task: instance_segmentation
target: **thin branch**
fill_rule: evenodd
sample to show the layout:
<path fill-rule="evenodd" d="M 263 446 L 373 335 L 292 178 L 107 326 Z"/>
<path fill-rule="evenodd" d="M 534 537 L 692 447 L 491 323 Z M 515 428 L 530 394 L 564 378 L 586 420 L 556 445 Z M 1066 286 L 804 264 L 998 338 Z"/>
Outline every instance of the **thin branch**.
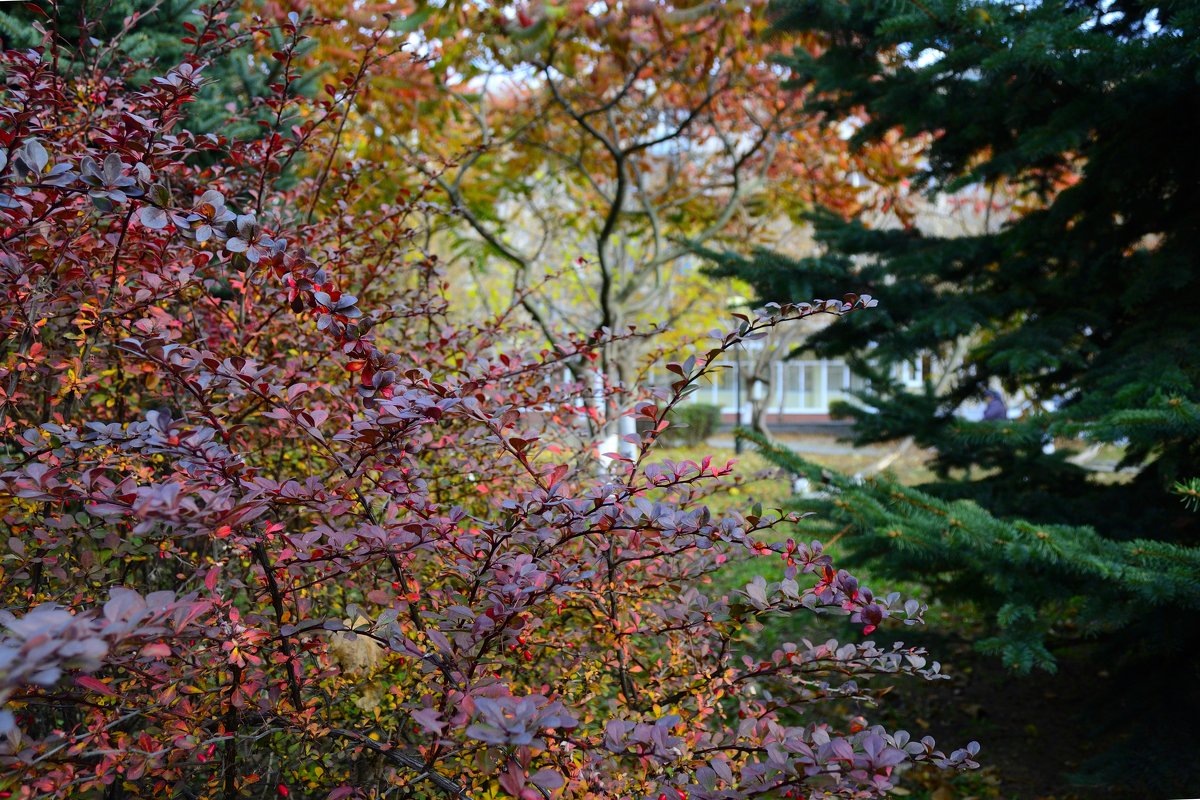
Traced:
<path fill-rule="evenodd" d="M 377 753 L 395 765 L 417 773 L 415 780 L 430 782 L 445 794 L 465 800 L 471 800 L 470 796 L 461 785 L 435 771 L 419 757 L 400 750 L 395 745 L 377 742 L 358 732 L 333 727 L 329 732 L 334 735 L 354 742 Z"/>

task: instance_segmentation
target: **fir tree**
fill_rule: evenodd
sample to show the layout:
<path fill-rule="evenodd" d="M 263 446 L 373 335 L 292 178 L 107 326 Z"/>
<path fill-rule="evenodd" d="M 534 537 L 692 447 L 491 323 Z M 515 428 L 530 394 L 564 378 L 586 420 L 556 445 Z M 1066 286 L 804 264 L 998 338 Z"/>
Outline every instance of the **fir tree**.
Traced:
<path fill-rule="evenodd" d="M 1010 668 L 1024 673 L 1036 667 L 1053 671 L 1056 660 L 1047 647 L 1048 640 L 1098 635 L 1134 626 L 1140 631 L 1189 630 L 1191 618 L 1200 610 L 1200 550 L 1150 539 L 1112 540 L 1085 526 L 1036 524 L 1022 519 L 1000 519 L 971 500 L 945 500 L 915 488 L 904 486 L 885 475 L 853 479 L 815 464 L 754 432 L 743 432 L 770 461 L 819 488 L 814 497 L 802 502 L 800 510 L 813 513 L 800 522 L 805 533 L 826 537 L 836 530 L 853 563 L 874 562 L 877 570 L 899 579 L 921 576 L 944 599 L 970 600 L 995 624 L 995 635 L 977 643 L 981 651 L 998 655 Z M 1141 655 L 1162 653 L 1155 636 L 1143 636 Z M 1196 489 L 1182 485 L 1176 492 L 1191 501 Z M 1178 632 L 1169 637 L 1177 647 L 1183 639 Z"/>
<path fill-rule="evenodd" d="M 886 475 L 850 478 L 813 463 L 755 432 L 741 431 L 771 462 L 808 481 L 815 491 L 796 503 L 801 533 L 839 544 L 839 561 L 871 565 L 876 575 L 902 579 L 920 578 L 944 601 L 963 601 L 991 625 L 991 633 L 975 645 L 1018 673 L 1057 667 L 1056 651 L 1071 644 L 1074 662 L 1087 664 L 1086 672 L 1113 673 L 1116 688 L 1080 710 L 1074 724 L 1102 745 L 1099 754 L 1078 765 L 1068 780 L 1097 791 L 1095 796 L 1144 797 L 1191 796 L 1200 778 L 1200 769 L 1192 759 L 1174 757 L 1149 743 L 1170 740 L 1178 753 L 1195 751 L 1200 741 L 1194 722 L 1200 699 L 1195 666 L 1198 641 L 1194 619 L 1200 608 L 1200 549 L 1151 539 L 1113 540 L 1086 526 L 1041 524 L 997 517 L 970 499 L 949 500 L 900 484 Z M 1200 480 L 1178 483 L 1173 492 L 1186 508 L 1200 509 Z"/>
<path fill-rule="evenodd" d="M 713 273 L 748 280 L 762 302 L 852 289 L 880 298 L 880 308 L 817 334 L 807 343 L 820 355 L 845 357 L 871 386 L 837 411 L 854 419 L 858 444 L 911 439 L 934 452 L 935 481 L 913 489 L 882 476 L 858 481 L 832 474 L 759 437 L 767 458 L 818 483 L 820 499 L 800 506 L 818 513 L 800 524 L 815 533 L 845 532 L 839 543 L 881 574 L 919 576 L 947 596 L 972 602 L 992 629 L 979 646 L 1019 671 L 1053 667 L 1067 652 L 1121 675 L 1121 691 L 1086 711 L 1094 719 L 1107 713 L 1104 757 L 1083 767 L 1092 781 L 1139 785 L 1142 796 L 1189 791 L 1200 777 L 1189 764 L 1146 753 L 1139 742 L 1157 737 L 1194 746 L 1196 611 L 1200 603 L 1200 513 L 1200 359 L 1196 354 L 1200 289 L 1200 158 L 1191 136 L 1200 118 L 1200 2 L 958 2 L 954 0 L 780 0 L 776 24 L 824 37 L 825 50 L 782 55 L 796 83 L 812 86 L 832 124 L 866 111 L 854 141 L 867 144 L 894 130 L 926 140 L 925 161 L 912 185 L 931 195 L 997 187 L 1020 192 L 1026 212 L 977 235 L 949 237 L 916 225 L 886 229 L 818 209 L 810 214 L 822 251 L 799 261 L 771 252 L 711 253 Z M 937 391 L 907 392 L 889 377 L 896 364 L 958 352 L 962 362 Z M 1019 420 L 967 422 L 957 411 L 996 388 L 1033 400 Z M 1119 475 L 1091 472 L 1072 462 L 1069 451 L 1100 445 L 1123 452 Z M 1098 637 L 1081 651 L 1081 636 Z"/>
<path fill-rule="evenodd" d="M 1200 543 L 1200 523 L 1169 492 L 1174 484 L 1200 475 L 1200 362 L 1195 348 L 1200 290 L 1200 158 L 1192 134 L 1200 120 L 1200 1 L 1186 0 L 1165 5 L 1135 2 L 961 3 L 951 0 L 905 3 L 871 0 L 786 0 L 777 6 L 779 27 L 816 32 L 830 43 L 817 56 L 801 50 L 782 57 L 797 84 L 812 85 L 832 121 L 864 108 L 868 119 L 854 136 L 862 144 L 898 128 L 909 137 L 928 136 L 925 166 L 914 184 L 933 194 L 969 187 L 1016 186 L 1032 210 L 988 234 L 948 237 L 911 228 L 877 229 L 818 210 L 812 214 L 823 253 L 797 262 L 767 252 L 715 254 L 714 274 L 749 280 L 762 301 L 780 301 L 847 286 L 880 298 L 879 311 L 819 333 L 809 343 L 821 355 L 846 357 L 873 382 L 861 398 L 867 408 L 844 405 L 838 411 L 855 418 L 858 443 L 908 438 L 935 450 L 939 483 L 925 488 L 943 498 L 970 498 L 1000 517 L 1019 516 L 1037 523 L 1093 526 L 1106 537 Z M 889 366 L 947 352 L 966 344 L 966 360 L 941 392 L 906 393 L 887 378 Z M 1043 453 L 1050 437 L 1120 447 L 1127 481 L 1117 482 L 1071 463 L 1068 452 Z M 965 423 L 955 412 L 990 387 L 1030 396 L 1033 410 L 1010 422 Z"/>

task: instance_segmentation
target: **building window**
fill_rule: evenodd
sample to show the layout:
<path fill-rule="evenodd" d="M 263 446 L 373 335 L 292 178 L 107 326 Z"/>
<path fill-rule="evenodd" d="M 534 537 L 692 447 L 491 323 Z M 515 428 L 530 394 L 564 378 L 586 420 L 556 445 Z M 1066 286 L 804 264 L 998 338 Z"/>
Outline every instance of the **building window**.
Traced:
<path fill-rule="evenodd" d="M 768 412 L 783 415 L 827 414 L 834 401 L 858 402 L 851 392 L 867 388 L 869 381 L 853 373 L 847 364 L 840 360 L 810 360 L 776 361 L 771 366 L 769 386 L 761 386 L 757 392 L 768 394 L 766 405 Z M 684 402 L 716 404 L 727 415 L 737 413 L 738 364 L 731 362 L 723 369 L 716 370 L 701 380 Z M 898 381 L 909 387 L 920 387 L 923 377 L 920 361 L 897 365 L 894 373 Z M 674 374 L 656 371 L 657 386 L 665 388 L 678 378 Z M 751 405 L 750 387 L 743 386 L 742 404 L 745 409 Z"/>
<path fill-rule="evenodd" d="M 910 388 L 919 387 L 923 384 L 924 377 L 923 373 L 922 364 L 919 360 L 912 362 L 904 362 L 894 368 L 896 376 L 900 383 Z"/>
<path fill-rule="evenodd" d="M 713 382 L 715 389 L 713 403 L 728 411 L 735 411 L 737 403 L 737 383 L 738 377 L 735 364 L 728 369 L 717 370 L 713 375 Z"/>
<path fill-rule="evenodd" d="M 827 394 L 826 408 L 834 402 L 848 399 L 847 391 L 850 387 L 850 369 L 842 362 L 829 362 L 827 366 Z"/>
<path fill-rule="evenodd" d="M 791 361 L 780 364 L 780 372 L 782 392 L 778 403 L 779 413 L 827 413 L 831 385 L 838 391 L 844 391 L 846 384 L 845 366 L 840 362 L 808 361 Z M 832 383 L 830 379 L 831 373 L 833 377 Z"/>

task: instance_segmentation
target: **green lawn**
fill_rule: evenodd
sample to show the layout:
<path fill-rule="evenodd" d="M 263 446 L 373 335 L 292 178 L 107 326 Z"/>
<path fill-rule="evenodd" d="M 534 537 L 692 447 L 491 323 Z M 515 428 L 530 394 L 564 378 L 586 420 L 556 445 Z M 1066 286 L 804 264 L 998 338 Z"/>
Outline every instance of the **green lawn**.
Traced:
<path fill-rule="evenodd" d="M 803 510 L 803 502 L 794 496 L 791 478 L 750 449 L 739 455 L 728 447 L 701 446 L 663 450 L 663 458 L 697 460 L 710 454 L 715 460 L 736 459 L 740 483 L 713 497 L 709 503 L 714 513 L 733 508 L 747 509 L 758 502 L 766 509 Z M 941 684 L 932 699 L 927 699 L 928 687 L 911 680 L 899 680 L 884 707 L 868 709 L 845 703 L 841 710 L 848 716 L 860 713 L 893 727 L 903 727 L 918 735 L 932 734 L 947 745 L 962 746 L 967 740 L 958 741 L 962 723 L 955 723 L 956 732 L 949 735 L 930 705 L 945 702 Z M 797 614 L 777 617 L 747 628 L 740 644 L 746 654 L 766 656 L 786 641 L 861 638 L 861 631 L 843 618 Z M 926 617 L 928 625 L 923 628 L 888 629 L 885 636 L 926 645 L 936 659 L 953 662 L 945 652 L 950 640 L 958 654 L 979 632 L 969 607 L 947 606 L 934 601 Z M 994 767 L 965 775 L 948 776 L 936 769 L 921 767 L 908 774 L 895 794 L 922 800 L 953 800 L 957 798 L 997 798 L 1000 784 Z M 733 594 L 759 574 L 769 581 L 782 579 L 784 566 L 775 554 L 759 555 L 749 553 L 729 560 L 712 578 L 709 594 Z M 837 453 L 809 452 L 834 448 L 837 441 L 829 437 L 791 437 L 782 440 L 804 452 L 806 458 L 834 470 L 851 474 L 874 467 L 882 457 L 878 450 Z M 930 479 L 925 452 L 913 447 L 891 463 L 887 471 L 904 483 L 917 483 Z M 916 580 L 900 583 L 878 581 L 858 570 L 859 578 L 878 593 L 897 591 L 929 601 L 925 588 Z M 823 538 L 836 564 L 839 550 L 836 530 Z M 772 538 L 780 541 L 794 534 L 793 526 L 784 524 L 775 531 Z M 891 699 L 904 696 L 907 701 L 893 708 Z M 945 672 L 955 676 L 954 663 L 948 663 Z"/>
<path fill-rule="evenodd" d="M 896 590 L 930 603 L 925 625 L 912 628 L 884 627 L 882 639 L 925 646 L 953 680 L 930 684 L 910 679 L 895 680 L 884 704 L 877 708 L 843 707 L 846 716 L 859 713 L 893 728 L 903 728 L 918 736 L 931 734 L 946 748 L 961 746 L 973 738 L 981 742 L 983 770 L 951 776 L 933 768 L 918 768 L 903 776 L 895 795 L 920 800 L 1090 800 L 1135 797 L 1117 786 L 1073 785 L 1068 774 L 1084 775 L 1107 741 L 1077 709 L 1091 707 L 1090 697 L 1107 692 L 1119 676 L 1096 670 L 1094 656 L 1084 651 L 1063 650 L 1058 675 L 1039 673 L 1018 678 L 1005 671 L 998 661 L 975 652 L 972 645 L 985 634 L 978 614 L 967 604 L 946 604 L 930 594 L 917 575 L 901 583 L 874 579 L 868 570 L 856 570 L 857 577 L 878 594 Z M 747 509 L 758 501 L 766 509 L 803 510 L 803 502 L 793 495 L 791 479 L 751 450 L 737 456 L 729 446 L 664 449 L 662 457 L 674 459 L 737 459 L 740 482 L 708 502 L 715 513 L 732 508 Z M 781 643 L 801 639 L 861 639 L 861 631 L 841 618 L 799 614 L 776 617 L 746 630 L 740 645 L 744 653 L 767 655 Z M 828 437 L 780 437 L 811 461 L 849 475 L 873 467 L 889 452 L 884 447 L 864 451 L 813 452 L 835 450 L 836 440 Z M 778 556 L 746 554 L 729 560 L 711 579 L 707 592 L 716 595 L 736 592 L 758 574 L 770 581 L 782 578 L 783 566 Z M 903 484 L 926 482 L 933 476 L 925 464 L 929 455 L 914 447 L 893 461 L 886 470 Z M 838 531 L 831 528 L 822 538 L 837 564 L 839 552 Z M 773 539 L 782 539 L 794 534 L 787 524 L 774 531 Z M 1121 454 L 1107 451 L 1097 455 L 1114 461 Z"/>

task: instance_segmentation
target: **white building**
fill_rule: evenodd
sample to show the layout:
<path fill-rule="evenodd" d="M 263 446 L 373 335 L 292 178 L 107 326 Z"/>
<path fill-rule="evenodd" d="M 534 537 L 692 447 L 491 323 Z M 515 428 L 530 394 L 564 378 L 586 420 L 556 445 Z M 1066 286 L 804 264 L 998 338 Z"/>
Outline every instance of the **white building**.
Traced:
<path fill-rule="evenodd" d="M 761 343 L 753 342 L 745 345 L 745 352 L 727 355 L 724 363 L 728 368 L 714 372 L 683 402 L 711 404 L 720 408 L 724 422 L 737 423 L 740 409 L 742 424 L 749 424 L 755 407 L 760 407 L 767 426 L 774 429 L 830 423 L 830 406 L 839 400 L 856 401 L 850 391 L 864 388 L 865 380 L 852 373 L 849 366 L 841 359 L 822 359 L 801 356 L 789 359 L 770 359 L 765 366 L 754 364 L 755 356 L 761 356 Z M 905 363 L 895 371 L 894 378 L 907 389 L 919 390 L 924 382 L 923 365 Z M 758 380 L 750 381 L 750 375 L 758 375 Z"/>

